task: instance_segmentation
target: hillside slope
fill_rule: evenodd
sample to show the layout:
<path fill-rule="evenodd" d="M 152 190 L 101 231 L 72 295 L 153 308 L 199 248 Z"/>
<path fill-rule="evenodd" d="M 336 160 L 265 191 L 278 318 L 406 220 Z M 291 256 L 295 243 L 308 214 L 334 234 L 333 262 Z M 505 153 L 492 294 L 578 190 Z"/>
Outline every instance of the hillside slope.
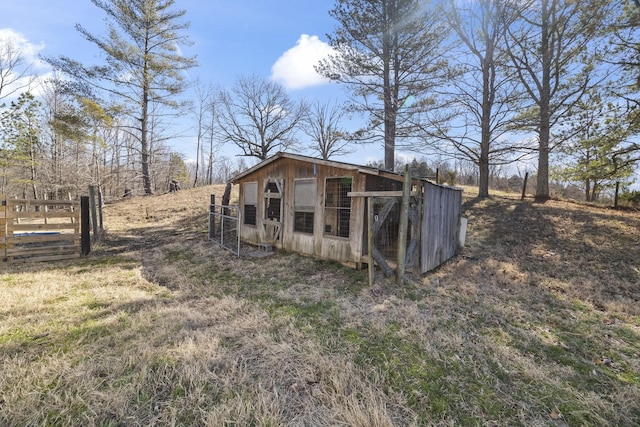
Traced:
<path fill-rule="evenodd" d="M 106 240 L 83 260 L 44 264 L 3 266 L 0 288 L 4 300 L 0 310 L 0 425 L 84 425 L 427 426 L 476 425 L 499 426 L 637 426 L 640 422 L 640 215 L 552 201 L 541 205 L 504 198 L 465 201 L 464 214 L 470 219 L 466 248 L 450 262 L 423 277 L 415 277 L 402 287 L 383 279 L 368 287 L 366 273 L 284 252 L 263 259 L 238 258 L 206 240 L 208 195 L 222 195 L 222 185 L 121 201 L 105 207 Z"/>

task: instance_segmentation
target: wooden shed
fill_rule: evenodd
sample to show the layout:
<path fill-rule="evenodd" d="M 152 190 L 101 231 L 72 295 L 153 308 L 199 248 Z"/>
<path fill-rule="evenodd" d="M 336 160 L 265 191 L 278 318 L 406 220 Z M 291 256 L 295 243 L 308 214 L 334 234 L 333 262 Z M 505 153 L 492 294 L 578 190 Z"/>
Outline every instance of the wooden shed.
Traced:
<path fill-rule="evenodd" d="M 271 244 L 278 248 L 310 256 L 357 265 L 370 262 L 368 246 L 368 204 L 374 204 L 374 199 L 368 196 L 397 198 L 403 187 L 403 175 L 376 168 L 329 160 L 324 160 L 291 153 L 280 152 L 232 178 L 231 182 L 239 186 L 239 208 L 241 215 L 240 236 L 243 241 L 255 244 Z M 431 215 L 432 221 L 423 221 L 423 195 L 427 185 L 450 189 L 418 179 L 413 179 L 414 207 L 418 216 L 414 218 L 413 232 L 421 242 L 417 247 L 414 269 L 424 272 L 425 260 L 434 256 L 424 257 L 420 252 L 429 251 L 424 244 L 427 240 L 420 237 L 425 231 L 433 234 L 431 241 L 438 245 L 437 264 L 454 255 L 457 248 L 461 198 L 461 189 L 451 189 L 453 196 L 448 207 L 441 206 L 442 200 L 438 199 L 438 206 L 430 206 L 431 212 L 436 207 L 441 215 Z M 386 242 L 397 238 L 397 217 L 393 213 L 395 204 L 377 202 L 374 222 L 381 214 L 393 230 L 380 238 Z M 433 227 L 433 219 L 447 217 L 447 235 L 433 240 L 435 232 L 426 230 L 425 226 Z M 446 208 L 444 216 L 441 211 Z"/>

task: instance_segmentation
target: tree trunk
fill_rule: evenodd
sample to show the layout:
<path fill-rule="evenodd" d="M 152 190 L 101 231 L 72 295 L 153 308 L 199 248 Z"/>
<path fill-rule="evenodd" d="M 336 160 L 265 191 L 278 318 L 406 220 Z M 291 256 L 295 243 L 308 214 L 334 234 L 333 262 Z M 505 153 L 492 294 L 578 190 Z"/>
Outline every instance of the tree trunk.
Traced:
<path fill-rule="evenodd" d="M 201 132 L 199 129 L 197 139 L 196 160 L 194 179 L 193 184 L 193 188 L 197 187 L 198 177 L 198 173 L 200 166 L 200 161 L 201 139 Z"/>
<path fill-rule="evenodd" d="M 383 70 L 383 86 L 384 108 L 384 157 L 385 169 L 390 170 L 394 170 L 395 164 L 395 114 L 393 110 L 394 105 L 391 78 L 391 54 L 392 50 L 391 43 L 391 29 L 385 29 L 383 36 L 382 54 Z M 388 2 L 383 2 L 383 15 L 385 20 L 393 22 Z"/>
<path fill-rule="evenodd" d="M 143 184 L 145 195 L 149 195 L 153 194 L 150 175 L 150 170 L 149 166 L 150 158 L 149 150 L 147 124 L 148 116 L 146 110 L 143 113 L 141 137 L 141 164 Z"/>
<path fill-rule="evenodd" d="M 494 65 L 491 49 L 487 55 L 490 57 L 483 66 L 483 85 L 482 106 L 481 129 L 481 133 L 480 154 L 478 163 L 479 169 L 479 187 L 478 198 L 485 198 L 489 196 L 489 152 L 492 134 L 491 129 L 491 115 L 493 99 L 491 84 L 491 69 Z"/>
<path fill-rule="evenodd" d="M 590 180 L 588 177 L 585 181 L 585 201 L 588 202 L 591 200 L 590 181 Z"/>
<path fill-rule="evenodd" d="M 479 169 L 479 187 L 478 198 L 487 198 L 489 195 L 488 187 L 489 189 L 489 168 L 488 147 L 485 148 L 484 143 L 481 146 L 481 152 L 478 165 Z"/>
<path fill-rule="evenodd" d="M 548 8 L 548 0 L 542 0 L 542 32 L 541 36 L 542 74 L 539 114 L 540 121 L 539 126 L 539 154 L 538 161 L 537 182 L 535 200 L 544 202 L 549 199 L 549 150 L 550 128 L 550 99 L 551 89 L 550 85 L 551 75 L 551 51 L 549 30 L 550 12 Z"/>
<path fill-rule="evenodd" d="M 141 129 L 141 164 L 143 184 L 145 195 L 149 195 L 153 194 L 150 171 L 150 142 L 148 138 L 149 105 L 150 89 L 151 82 L 149 80 L 150 65 L 148 61 L 149 45 L 149 28 L 145 28 L 146 32 L 145 43 L 142 72 L 143 73 L 142 82 Z"/>
<path fill-rule="evenodd" d="M 36 178 L 37 179 L 36 156 L 36 150 L 35 145 L 33 142 L 30 146 L 30 165 L 31 185 L 32 189 L 33 197 L 36 201 L 38 199 Z"/>

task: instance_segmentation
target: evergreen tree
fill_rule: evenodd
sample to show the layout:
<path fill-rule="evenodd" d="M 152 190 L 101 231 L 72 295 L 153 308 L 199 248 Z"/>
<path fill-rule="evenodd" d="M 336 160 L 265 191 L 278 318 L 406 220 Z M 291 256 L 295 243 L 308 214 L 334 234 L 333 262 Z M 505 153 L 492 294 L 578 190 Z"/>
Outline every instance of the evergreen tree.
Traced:
<path fill-rule="evenodd" d="M 617 14 L 611 14 L 609 23 L 607 27 L 611 29 L 611 36 L 609 42 L 613 49 L 613 57 L 608 60 L 619 68 L 620 73 L 616 75 L 616 85 L 611 89 L 622 101 L 621 105 L 627 106 L 626 119 L 621 125 L 627 127 L 629 135 L 639 135 L 640 129 L 640 42 L 640 0 L 626 0 L 621 3 Z M 630 139 L 622 144 L 618 152 L 618 156 L 626 156 L 628 163 L 637 165 L 640 161 L 640 143 Z"/>
<path fill-rule="evenodd" d="M 40 122 L 39 113 L 41 105 L 30 92 L 25 92 L 20 95 L 17 100 L 12 102 L 7 110 L 3 112 L 0 118 L 0 135 L 2 139 L 0 147 L 0 166 L 3 172 L 2 177 L 3 193 L 8 183 L 12 181 L 26 188 L 30 187 L 33 199 L 38 199 L 38 189 L 37 185 L 38 171 L 38 158 L 40 143 Z"/>
<path fill-rule="evenodd" d="M 591 93 L 575 105 L 576 112 L 566 120 L 565 132 L 568 136 L 566 142 L 559 148 L 562 161 L 557 169 L 556 175 L 563 180 L 577 182 L 582 184 L 586 201 L 595 202 L 603 189 L 615 187 L 616 181 L 625 181 L 633 174 L 628 154 L 620 155 L 621 146 L 628 136 L 625 126 L 621 124 L 622 119 L 615 104 L 605 103 L 597 93 Z"/>
<path fill-rule="evenodd" d="M 141 159 L 141 172 L 145 194 L 153 193 L 150 168 L 152 140 L 151 126 L 154 114 L 159 114 L 154 106 L 178 107 L 177 97 L 185 88 L 184 71 L 195 66 L 195 59 L 181 55 L 180 45 L 188 44 L 188 39 L 181 33 L 188 28 L 188 24 L 181 21 L 186 12 L 182 10 L 172 10 L 175 0 L 91 0 L 94 4 L 108 14 L 109 21 L 108 36 L 100 37 L 78 24 L 76 28 L 85 39 L 96 45 L 105 56 L 106 64 L 87 67 L 67 57 L 47 60 L 56 68 L 86 84 L 115 96 L 118 102 L 128 106 L 132 120 L 131 133 L 138 139 Z"/>
<path fill-rule="evenodd" d="M 528 107 L 514 120 L 514 127 L 529 131 L 534 131 L 537 135 L 538 168 L 537 173 L 536 199 L 543 201 L 549 198 L 549 154 L 562 141 L 553 130 L 588 90 L 599 82 L 594 77 L 595 56 L 588 50 L 593 47 L 606 13 L 607 1 L 593 0 L 584 2 L 569 0 L 530 0 L 525 2 L 514 2 L 519 18 L 510 26 L 507 40 L 511 63 L 530 102 Z"/>
<path fill-rule="evenodd" d="M 396 139 L 416 135 L 421 118 L 434 102 L 433 91 L 449 76 L 443 54 L 443 41 L 447 39 L 448 29 L 437 17 L 437 13 L 429 2 L 418 0 L 336 0 L 335 7 L 328 13 L 339 23 L 334 33 L 327 36 L 330 44 L 337 53 L 320 62 L 316 68 L 318 72 L 326 77 L 346 84 L 351 92 L 354 111 L 366 113 L 369 119 L 366 135 L 383 133 L 385 168 L 393 170 L 395 164 Z"/>

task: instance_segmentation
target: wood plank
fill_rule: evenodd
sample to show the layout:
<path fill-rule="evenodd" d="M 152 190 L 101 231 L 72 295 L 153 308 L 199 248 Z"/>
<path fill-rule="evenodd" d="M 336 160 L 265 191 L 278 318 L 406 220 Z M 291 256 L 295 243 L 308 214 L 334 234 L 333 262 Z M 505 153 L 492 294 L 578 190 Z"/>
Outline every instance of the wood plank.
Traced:
<path fill-rule="evenodd" d="M 21 205 L 28 206 L 75 206 L 79 207 L 80 205 L 79 201 L 56 200 L 45 200 L 23 199 L 7 199 L 6 203 L 8 207 Z"/>
<path fill-rule="evenodd" d="M 9 262 L 16 263 L 36 262 L 57 261 L 62 260 L 75 259 L 80 257 L 79 253 L 75 254 L 68 254 L 58 255 L 44 256 L 24 258 L 20 258 L 16 259 L 12 258 L 8 259 Z"/>
<path fill-rule="evenodd" d="M 8 228 L 14 232 L 30 231 L 61 230 L 73 230 L 77 229 L 77 224 L 68 223 L 64 224 L 17 224 L 9 225 Z"/>
<path fill-rule="evenodd" d="M 48 243 L 62 241 L 74 241 L 79 240 L 79 234 L 73 233 L 67 233 L 63 234 L 48 234 L 21 236 L 11 236 L 3 239 L 1 241 L 15 244 L 36 243 Z"/>
<path fill-rule="evenodd" d="M 60 211 L 36 212 L 32 211 L 26 212 L 8 211 L 6 215 L 7 218 L 16 219 L 16 218 L 23 219 L 49 219 L 60 218 L 79 219 L 79 212 Z"/>
<path fill-rule="evenodd" d="M 375 237 L 389 214 L 393 208 L 395 204 L 399 201 L 397 198 L 389 198 L 383 208 L 378 214 L 377 221 L 374 221 L 373 226 L 373 233 L 374 237 Z M 375 200 L 374 203 L 375 205 Z"/>
<path fill-rule="evenodd" d="M 357 191 L 355 192 L 348 192 L 347 195 L 349 197 L 402 197 L 403 193 L 402 191 Z M 412 191 L 410 194 L 411 196 L 416 197 L 420 196 L 420 193 L 416 191 Z"/>
<path fill-rule="evenodd" d="M 33 255 L 57 255 L 61 253 L 79 253 L 79 247 L 76 245 L 64 245 L 60 246 L 50 246 L 27 248 L 15 248 L 7 249 L 7 256 L 14 257 L 18 256 Z"/>
<path fill-rule="evenodd" d="M 394 270 L 389 265 L 384 257 L 375 246 L 371 246 L 371 254 L 373 258 L 382 270 L 385 277 L 390 277 L 394 274 Z"/>

